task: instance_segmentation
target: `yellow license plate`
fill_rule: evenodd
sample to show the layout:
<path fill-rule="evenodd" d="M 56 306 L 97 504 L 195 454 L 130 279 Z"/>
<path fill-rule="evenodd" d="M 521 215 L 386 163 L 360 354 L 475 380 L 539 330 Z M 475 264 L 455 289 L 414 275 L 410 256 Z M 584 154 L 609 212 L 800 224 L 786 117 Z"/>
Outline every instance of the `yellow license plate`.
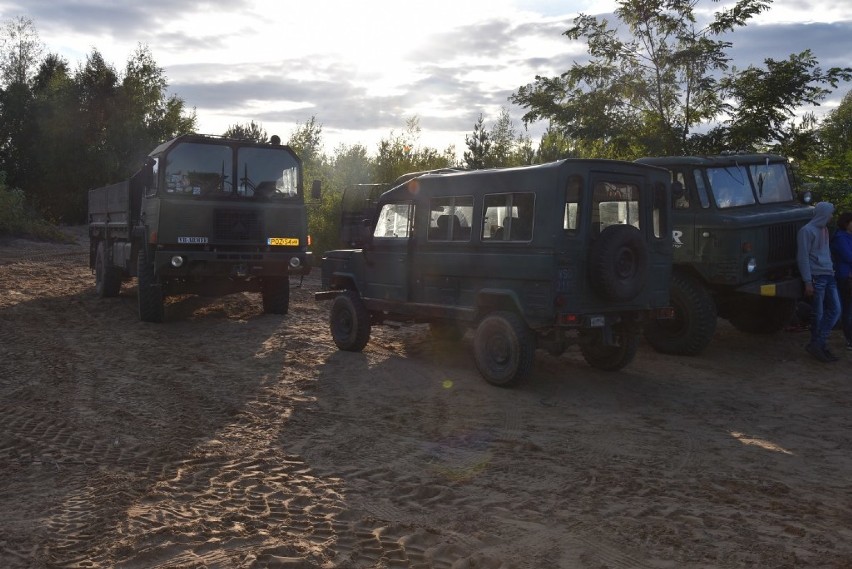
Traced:
<path fill-rule="evenodd" d="M 271 238 L 268 238 L 268 245 L 279 246 L 298 246 L 300 243 L 298 238 L 290 238 L 275 237 Z"/>

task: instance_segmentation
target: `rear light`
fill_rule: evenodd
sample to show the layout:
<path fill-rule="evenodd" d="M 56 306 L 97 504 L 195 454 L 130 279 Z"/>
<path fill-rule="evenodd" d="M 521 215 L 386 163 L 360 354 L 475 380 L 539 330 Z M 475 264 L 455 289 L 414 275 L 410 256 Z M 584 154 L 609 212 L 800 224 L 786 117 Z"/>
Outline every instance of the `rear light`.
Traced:
<path fill-rule="evenodd" d="M 312 238 L 310 234 L 308 235 L 307 236 L 307 246 L 309 246 L 309 248 L 312 244 Z"/>
<path fill-rule="evenodd" d="M 580 321 L 578 315 L 574 314 L 560 314 L 558 317 L 558 323 L 564 325 L 577 325 Z"/>
<path fill-rule="evenodd" d="M 751 242 L 743 242 L 741 246 L 742 252 L 744 253 L 748 253 L 752 251 L 753 247 Z"/>

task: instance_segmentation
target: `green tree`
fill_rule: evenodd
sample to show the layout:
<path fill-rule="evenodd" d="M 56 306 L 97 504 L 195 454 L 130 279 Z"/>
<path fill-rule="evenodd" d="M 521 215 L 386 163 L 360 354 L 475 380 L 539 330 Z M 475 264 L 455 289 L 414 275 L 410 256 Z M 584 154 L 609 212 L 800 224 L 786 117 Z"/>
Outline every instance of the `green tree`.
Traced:
<path fill-rule="evenodd" d="M 196 111 L 188 111 L 183 100 L 176 95 L 167 96 L 168 82 L 163 69 L 157 65 L 149 48 L 141 43 L 127 61 L 118 91 L 118 106 L 120 114 L 108 130 L 120 162 L 119 167 L 125 176 L 138 169 L 144 157 L 159 143 L 177 136 L 196 131 Z"/>
<path fill-rule="evenodd" d="M 287 143 L 302 160 L 303 172 L 303 184 L 308 192 L 314 180 L 320 180 L 324 188 L 320 203 L 310 205 L 308 212 L 308 228 L 313 242 L 311 248 L 315 253 L 320 253 L 337 241 L 339 218 L 334 219 L 335 208 L 339 205 L 339 198 L 335 199 L 334 191 L 329 186 L 328 182 L 331 177 L 331 168 L 323 151 L 322 124 L 313 116 L 304 123 L 299 123 L 291 133 Z"/>
<path fill-rule="evenodd" d="M 296 128 L 291 134 L 287 144 L 296 151 L 302 160 L 306 171 L 314 173 L 319 176 L 326 159 L 323 149 L 322 136 L 322 124 L 317 121 L 314 115 L 303 124 L 297 124 Z"/>
<path fill-rule="evenodd" d="M 818 142 L 809 147 L 810 154 L 796 163 L 802 179 L 824 199 L 833 202 L 839 211 L 852 211 L 852 91 L 848 91 L 839 106 L 828 113 L 820 125 L 815 130 Z"/>
<path fill-rule="evenodd" d="M 143 157 L 160 142 L 195 129 L 195 114 L 186 112 L 183 102 L 178 96 L 166 96 L 167 80 L 146 47 L 140 46 L 128 60 L 122 76 L 95 49 L 71 76 L 67 62 L 52 53 L 44 59 L 33 81 L 33 112 L 27 128 L 32 134 L 31 144 L 22 147 L 34 165 L 32 174 L 20 185 L 48 218 L 54 221 L 77 222 L 86 219 L 87 189 L 127 178 L 140 167 Z"/>
<path fill-rule="evenodd" d="M 821 151 L 820 158 L 823 162 L 821 169 L 826 175 L 837 178 L 852 178 L 852 91 L 848 91 L 838 107 L 829 113 L 818 130 Z"/>
<path fill-rule="evenodd" d="M 474 126 L 473 131 L 471 135 L 465 135 L 465 143 L 468 149 L 463 155 L 463 163 L 466 168 L 474 170 L 486 168 L 489 161 L 491 142 L 489 134 L 484 125 L 484 118 L 481 112 L 478 119 Z"/>
<path fill-rule="evenodd" d="M 320 204 L 312 204 L 309 210 L 309 222 L 310 232 L 313 237 L 313 251 L 318 255 L 325 251 L 341 247 L 340 228 L 342 216 L 342 193 L 354 185 L 370 183 L 372 179 L 373 163 L 367 153 L 367 149 L 361 145 L 346 146 L 341 145 L 336 148 L 328 166 Z"/>
<path fill-rule="evenodd" d="M 267 143 L 269 140 L 266 130 L 258 123 L 252 120 L 248 123 L 231 125 L 223 134 L 223 137 L 241 140 L 245 140 L 263 143 Z"/>
<path fill-rule="evenodd" d="M 71 191 L 72 187 L 80 189 L 87 182 L 81 174 L 80 161 L 86 159 L 85 149 L 79 143 L 79 130 L 80 112 L 75 82 L 70 73 L 67 61 L 55 54 L 49 54 L 42 63 L 34 81 L 33 93 L 35 101 L 32 126 L 34 134 L 32 147 L 26 150 L 33 161 L 33 174 L 26 184 L 28 192 L 37 208 L 49 219 L 56 221 L 63 218 L 66 210 L 79 208 L 77 192 Z"/>
<path fill-rule="evenodd" d="M 33 107 L 32 81 L 43 46 L 33 22 L 29 18 L 20 17 L 6 22 L 0 30 L 0 82 L 3 88 L 0 92 L 0 170 L 6 172 L 10 186 L 23 188 L 32 172 L 32 161 L 26 150 L 31 147 L 33 134 L 31 127 Z"/>
<path fill-rule="evenodd" d="M 719 72 L 727 69 L 729 60 L 725 51 L 732 44 L 718 38 L 723 34 L 745 25 L 747 20 L 769 8 L 769 0 L 739 0 L 733 7 L 715 12 L 709 25 L 700 27 L 695 13 L 699 0 L 618 0 L 615 15 L 627 30 L 610 27 L 608 21 L 582 14 L 574 19 L 574 25 L 564 33 L 571 40 L 585 40 L 590 56 L 588 63 L 577 63 L 559 77 L 536 77 L 534 83 L 520 87 L 510 100 L 527 109 L 523 121 L 549 120 L 552 127 L 564 130 L 566 137 L 577 141 L 580 152 L 620 158 L 632 158 L 639 155 L 678 154 L 684 150 L 693 128 L 718 116 L 725 109 L 717 78 Z"/>
<path fill-rule="evenodd" d="M 536 164 L 538 160 L 538 154 L 536 150 L 533 146 L 532 140 L 528 133 L 527 129 L 525 124 L 523 133 L 517 133 L 513 146 L 512 152 L 510 158 L 509 165 L 514 166 Z"/>
<path fill-rule="evenodd" d="M 518 141 L 517 135 L 514 124 L 507 108 L 503 107 L 497 120 L 489 133 L 489 137 L 492 143 L 491 147 L 490 166 L 497 167 L 502 167 L 519 165 L 519 156 L 516 151 L 516 145 Z"/>
<path fill-rule="evenodd" d="M 726 76 L 720 85 L 733 101 L 727 106 L 732 118 L 724 124 L 727 147 L 737 149 L 758 149 L 767 148 L 789 156 L 800 157 L 803 148 L 816 142 L 813 133 L 816 124 L 814 120 L 796 121 L 796 111 L 803 105 L 817 105 L 832 91 L 827 87 L 836 88 L 839 81 L 852 79 L 852 68 L 833 68 L 823 71 L 809 49 L 780 62 L 767 57 L 764 69 L 752 66 L 740 72 Z"/>
<path fill-rule="evenodd" d="M 536 157 L 536 161 L 540 163 L 545 163 L 576 156 L 570 140 L 565 137 L 564 130 L 549 125 L 540 140 Z"/>
<path fill-rule="evenodd" d="M 36 72 L 44 46 L 31 19 L 22 16 L 7 21 L 0 32 L 0 75 L 0 79 L 3 85 L 17 84 L 28 84 Z"/>
<path fill-rule="evenodd" d="M 32 133 L 30 126 L 32 121 L 33 101 L 32 91 L 26 83 L 13 82 L 0 92 L 0 170 L 6 172 L 10 186 L 24 188 L 32 168 L 31 160 L 26 151 L 32 144 Z"/>
<path fill-rule="evenodd" d="M 455 149 L 451 146 L 441 152 L 432 148 L 418 146 L 421 130 L 418 117 L 412 117 L 406 120 L 406 129 L 400 133 L 391 132 L 389 138 L 384 138 L 380 140 L 375 164 L 374 181 L 381 183 L 390 183 L 402 175 L 407 173 L 452 167 L 455 163 Z"/>

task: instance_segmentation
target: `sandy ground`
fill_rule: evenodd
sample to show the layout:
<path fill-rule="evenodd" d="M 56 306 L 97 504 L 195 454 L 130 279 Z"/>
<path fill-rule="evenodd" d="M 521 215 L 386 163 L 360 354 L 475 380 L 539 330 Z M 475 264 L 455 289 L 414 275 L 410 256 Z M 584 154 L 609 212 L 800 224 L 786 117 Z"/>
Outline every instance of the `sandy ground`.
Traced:
<path fill-rule="evenodd" d="M 435 343 L 425 328 L 377 329 L 363 354 L 338 352 L 327 330 L 328 304 L 313 302 L 314 277 L 295 290 L 289 316 L 262 315 L 258 295 L 244 294 L 217 300 L 185 298 L 169 304 L 164 325 L 137 321 L 135 283 L 125 283 L 119 298 L 98 300 L 87 264 L 85 231 L 77 246 L 10 240 L 0 241 L 0 566 L 7 568 L 72 567 L 78 568 L 255 567 L 320 568 L 847 568 L 852 565 L 852 352 L 834 365 L 819 364 L 804 354 L 805 333 L 784 332 L 770 337 L 747 336 L 722 323 L 710 350 L 695 359 L 662 356 L 643 345 L 635 362 L 620 373 L 592 371 L 574 350 L 556 358 L 539 351 L 530 381 L 509 391 L 486 385 L 473 366 L 470 334 L 456 345 Z"/>

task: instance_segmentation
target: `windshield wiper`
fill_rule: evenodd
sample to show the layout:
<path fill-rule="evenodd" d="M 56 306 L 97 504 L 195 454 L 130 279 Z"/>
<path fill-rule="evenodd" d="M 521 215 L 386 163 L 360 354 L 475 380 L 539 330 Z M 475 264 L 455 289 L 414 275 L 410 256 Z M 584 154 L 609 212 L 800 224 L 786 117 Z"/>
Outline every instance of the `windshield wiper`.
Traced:
<path fill-rule="evenodd" d="M 248 197 L 248 190 L 251 189 L 253 194 L 256 188 L 256 187 L 252 180 L 249 178 L 248 173 L 247 162 L 244 165 L 244 177 L 240 181 L 241 185 L 245 188 L 245 193 Z"/>

